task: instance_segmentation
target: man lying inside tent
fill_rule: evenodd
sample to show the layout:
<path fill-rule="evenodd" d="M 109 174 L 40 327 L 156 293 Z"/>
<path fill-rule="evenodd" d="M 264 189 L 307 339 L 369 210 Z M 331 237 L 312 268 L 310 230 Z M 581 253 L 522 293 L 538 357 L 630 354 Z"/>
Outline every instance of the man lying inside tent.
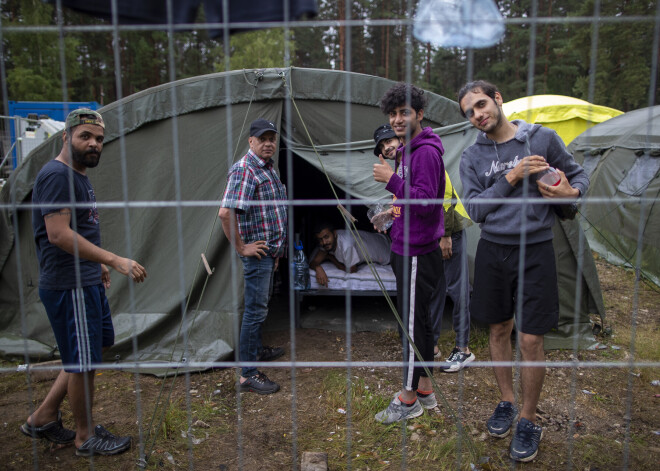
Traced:
<path fill-rule="evenodd" d="M 319 285 L 328 286 L 328 278 L 325 271 L 320 264 L 327 260 L 331 262 L 338 268 L 349 273 L 356 273 L 359 264 L 366 262 L 365 257 L 352 234 L 347 230 L 336 230 L 332 224 L 327 222 L 321 222 L 314 227 L 314 234 L 319 244 L 310 257 L 310 268 L 316 272 L 316 279 Z M 359 230 L 357 234 L 363 248 L 371 261 L 383 265 L 390 264 L 390 240 L 385 234 L 372 233 Z"/>

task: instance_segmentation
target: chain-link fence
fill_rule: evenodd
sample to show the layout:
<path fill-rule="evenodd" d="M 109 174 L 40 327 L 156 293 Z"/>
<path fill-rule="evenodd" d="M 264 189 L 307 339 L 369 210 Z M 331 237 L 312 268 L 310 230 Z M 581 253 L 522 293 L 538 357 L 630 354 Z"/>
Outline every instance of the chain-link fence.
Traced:
<path fill-rule="evenodd" d="M 42 300 L 54 295 L 40 285 L 39 253 L 35 251 L 32 212 L 60 210 L 56 204 L 33 204 L 32 187 L 40 169 L 58 155 L 75 170 L 83 169 L 62 150 L 62 135 L 44 141 L 31 121 L 18 143 L 39 142 L 36 150 L 20 147 L 23 157 L 3 188 L 0 262 L 3 369 L 5 460 L 9 469 L 67 466 L 104 469 L 131 466 L 147 469 L 514 469 L 510 436 L 529 448 L 541 437 L 532 429 L 524 434 L 488 420 L 500 402 L 499 420 L 516 425 L 515 416 L 532 418 L 544 431 L 532 469 L 654 469 L 660 456 L 658 316 L 660 312 L 657 204 L 659 187 L 657 107 L 660 3 L 597 1 L 578 6 L 559 1 L 495 2 L 502 16 L 503 40 L 484 49 L 420 43 L 413 34 L 420 2 L 282 2 L 242 5 L 237 2 L 204 2 L 204 15 L 184 2 L 93 2 L 87 5 L 57 0 L 52 7 L 27 1 L 3 3 L 1 78 L 5 109 L 9 99 L 30 99 L 55 87 L 58 101 L 98 100 L 105 125 L 102 159 L 86 172 L 97 199 L 66 205 L 101 220 L 102 247 L 126 259 L 90 257 L 114 267 L 108 292 L 115 342 L 90 374 L 62 374 L 59 352 Z M 507 122 L 490 104 L 539 94 L 576 95 L 587 100 L 585 122 L 613 126 L 589 128 L 567 147 L 586 171 L 591 186 L 572 184 L 581 190 L 577 216 L 535 233 L 535 223 L 549 217 L 548 192 L 523 174 L 515 194 L 504 193 L 503 180 L 525 156 L 543 152 L 534 138 L 516 134 L 525 124 Z M 240 200 L 232 206 L 225 190 L 233 163 L 264 143 L 250 125 L 263 117 L 278 135 L 273 171 L 284 184 L 268 203 Z M 441 140 L 444 156 L 429 173 L 407 161 L 418 128 L 395 110 L 380 111 L 385 93 L 402 80 L 426 90 L 422 127 Z M 481 193 L 469 182 L 466 149 L 502 120 L 512 126 L 507 141 L 482 141 L 496 157 L 475 181 L 498 185 L 499 192 Z M 235 214 L 271 213 L 274 206 L 287 213 L 268 222 L 287 244 L 243 246 L 246 231 Z M 456 263 L 442 262 L 444 245 L 418 249 L 417 238 L 433 237 L 450 210 L 473 217 L 451 241 Z M 558 303 L 559 320 L 541 332 L 518 321 L 520 334 L 508 335 L 513 311 L 547 315 L 522 301 Z M 387 237 L 377 236 L 366 212 L 378 203 L 391 205 L 394 194 L 404 222 Z M 403 165 L 378 159 L 374 131 L 389 121 L 403 143 Z M 99 440 L 123 454 L 80 462 L 72 459 L 94 445 L 83 430 L 92 417 L 117 436 L 98 431 Z M 470 37 L 499 24 L 486 2 L 448 37 Z M 501 91 L 481 102 L 457 104 L 459 88 L 475 78 L 493 81 Z M 504 236 L 492 231 L 488 214 L 501 206 L 515 208 L 500 224 L 515 227 Z M 456 192 L 447 196 L 416 191 L 419 177 L 441 193 L 443 167 Z M 558 293 L 527 297 L 529 280 L 550 287 L 556 270 Z M 536 273 L 524 264 L 534 255 L 557 268 Z M 268 276 L 255 275 L 259 247 L 268 252 Z M 594 102 L 626 114 L 597 121 Z M 542 156 L 563 164 L 564 146 L 552 132 L 553 154 Z M 80 295 L 85 264 L 69 268 Z M 87 246 L 80 240 L 63 248 L 85 259 Z M 498 250 L 504 250 L 497 274 L 485 274 Z M 511 139 L 527 145 L 522 155 L 507 155 Z M 445 304 L 446 278 L 453 275 L 457 288 Z M 406 410 L 406 386 L 420 397 Z M 485 113 L 482 121 L 466 121 L 463 112 Z M 475 277 L 503 282 L 489 291 Z M 313 269 L 300 276 L 303 252 Z M 380 261 L 377 248 L 384 239 L 390 247 Z M 467 309 L 466 300 L 477 300 L 482 312 Z M 244 319 L 251 298 L 260 307 Z M 520 261 L 502 268 L 517 249 Z M 143 278 L 130 259 L 144 266 L 148 275 Z M 572 180 L 580 171 L 559 166 Z M 566 190 L 558 202 L 576 203 Z M 312 4 L 317 16 L 300 18 Z M 412 379 L 415 368 L 434 368 Z M 553 239 L 553 251 L 537 248 Z M 510 294 L 497 292 L 507 279 Z M 3 157 L 10 154 L 7 139 L 3 139 Z M 568 104 L 555 115 L 571 115 Z M 261 328 L 264 302 L 269 315 Z M 440 258 L 421 262 L 430 252 Z"/>

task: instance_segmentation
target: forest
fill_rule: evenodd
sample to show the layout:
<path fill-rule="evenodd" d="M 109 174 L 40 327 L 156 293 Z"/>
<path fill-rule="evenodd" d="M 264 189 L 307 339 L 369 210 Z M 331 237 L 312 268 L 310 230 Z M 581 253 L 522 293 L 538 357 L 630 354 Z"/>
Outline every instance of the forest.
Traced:
<path fill-rule="evenodd" d="M 222 38 L 211 38 L 200 7 L 194 29 L 169 31 L 150 28 L 120 28 L 116 36 L 109 21 L 63 8 L 60 14 L 52 4 L 37 0 L 2 0 L 2 60 L 3 104 L 8 100 L 61 101 L 96 101 L 104 105 L 139 91 L 174 80 L 231 69 L 247 69 L 291 66 L 354 71 L 412 83 L 455 100 L 457 90 L 467 79 L 486 79 L 498 84 L 506 101 L 533 94 L 556 94 L 572 96 L 625 111 L 658 104 L 658 71 L 660 24 L 660 3 L 656 0 L 496 0 L 506 26 L 505 36 L 497 45 L 482 49 L 439 48 L 418 41 L 410 34 L 418 0 L 318 0 L 319 15 L 292 23 L 291 27 L 254 30 L 231 35 L 227 45 Z"/>

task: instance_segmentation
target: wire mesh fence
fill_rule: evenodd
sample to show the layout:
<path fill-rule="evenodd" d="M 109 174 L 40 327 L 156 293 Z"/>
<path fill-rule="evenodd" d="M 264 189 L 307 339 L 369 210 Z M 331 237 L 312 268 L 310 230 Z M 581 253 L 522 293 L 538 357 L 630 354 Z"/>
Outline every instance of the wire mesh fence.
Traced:
<path fill-rule="evenodd" d="M 206 17 L 181 22 L 176 16 L 181 4 L 173 0 L 157 7 L 161 21 L 124 22 L 127 5 L 117 0 L 99 4 L 110 20 L 74 13 L 57 0 L 53 16 L 28 22 L 29 14 L 9 2 L 3 5 L 1 78 L 5 109 L 20 81 L 21 57 L 38 34 L 49 34 L 60 74 L 57 98 L 67 103 L 81 80 L 94 95 L 74 99 L 116 98 L 101 110 L 106 126 L 102 160 L 88 175 L 99 201 L 71 204 L 72 211 L 99 211 L 104 248 L 145 265 L 148 275 L 143 285 L 114 272 L 108 293 L 115 331 L 115 346 L 82 377 L 84 397 L 95 397 L 95 406 L 82 411 L 118 435 L 133 435 L 130 452 L 73 465 L 71 447 L 49 451 L 40 440 L 15 440 L 20 425 L 39 408 L 62 365 L 38 362 L 59 356 L 39 295 L 39 265 L 32 232 L 32 211 L 53 206 L 32 203 L 32 185 L 39 169 L 61 152 L 62 135 L 49 139 L 14 169 L 2 194 L 2 305 L 4 355 L 18 361 L 2 363 L 8 418 L 2 435 L 16 444 L 3 454 L 9 468 L 49 469 L 55 459 L 67 465 L 104 469 L 135 465 L 140 468 L 213 469 L 314 469 L 309 452 L 324 453 L 330 469 L 513 469 L 508 441 L 489 437 L 485 424 L 498 402 L 509 395 L 496 371 L 513 370 L 514 401 L 523 413 L 521 389 L 531 368 L 545 367 L 545 385 L 534 414 L 545 431 L 533 469 L 653 469 L 658 460 L 659 416 L 654 406 L 660 361 L 657 340 L 659 310 L 657 226 L 658 175 L 657 105 L 660 2 L 592 2 L 567 14 L 565 2 L 497 2 L 507 32 L 498 51 L 431 47 L 412 36 L 419 2 L 379 2 L 375 5 L 319 1 L 317 18 L 297 19 L 295 2 L 283 2 L 281 18 L 261 20 L 257 8 L 241 21 L 228 21 L 234 2 L 217 2 L 223 14 L 212 21 L 213 2 L 205 2 Z M 380 109 L 382 96 L 399 80 L 427 89 L 423 125 L 431 127 L 444 143 L 444 168 L 470 213 L 492 205 L 512 205 L 524 213 L 547 205 L 524 183 L 520 197 L 467 199 L 459 167 L 463 151 L 477 139 L 477 131 L 461 114 L 456 95 L 462 83 L 477 78 L 498 81 L 504 98 L 565 90 L 556 83 L 575 79 L 572 90 L 591 102 L 642 82 L 642 92 L 607 102 L 640 116 L 632 143 L 605 140 L 626 126 L 620 119 L 601 136 L 593 127 L 568 147 L 590 173 L 590 191 L 582 195 L 576 220 L 557 223 L 553 229 L 559 287 L 560 328 L 546 335 L 546 356 L 530 361 L 521 357 L 523 336 L 514 336 L 512 358 L 492 362 L 492 334 L 485 323 L 469 323 L 465 306 L 459 311 L 462 327 L 445 316 L 437 362 L 415 347 L 416 367 L 433 368 L 432 388 L 438 401 L 417 418 L 393 425 L 381 425 L 373 417 L 399 395 L 407 365 L 401 354 L 417 342 L 398 306 L 414 304 L 415 290 L 399 289 L 417 276 L 414 265 L 402 267 L 399 280 L 384 280 L 362 235 L 374 231 L 365 214 L 376 202 L 389 203 L 392 192 L 374 181 L 374 129 L 390 120 Z M 286 207 L 286 255 L 264 289 L 273 284 L 263 339 L 284 346 L 284 355 L 245 363 L 240 357 L 241 328 L 248 269 L 231 242 L 239 226 L 224 228 L 218 214 L 231 166 L 247 152 L 251 123 L 259 117 L 275 123 L 279 137 L 274 166 L 285 186 L 285 198 L 246 204 L 240 209 Z M 330 295 L 311 272 L 314 289 L 295 290 L 297 241 L 311 260 L 319 222 L 325 219 L 347 236 L 365 262 L 362 278 L 375 283 L 361 290 L 362 279 L 351 279 Z M 609 40 L 610 26 L 644 35 L 642 53 L 644 65 L 621 62 L 613 69 L 598 53 L 604 49 L 617 58 L 619 45 Z M 454 375 L 439 372 L 457 342 L 452 330 L 464 329 L 471 326 L 470 348 L 477 358 Z M 241 394 L 240 375 L 251 367 L 265 370 L 281 389 L 273 395 Z M 463 277 L 473 279 L 479 225 L 466 227 Z M 403 208 L 436 207 L 458 200 L 416 195 L 408 187 L 397 201 Z M 566 64 L 553 68 L 552 59 L 569 54 L 589 72 L 579 80 Z M 276 65 L 239 65 L 243 50 L 257 58 L 274 54 Z M 405 256 L 416 233 L 406 208 L 402 236 Z M 72 397 L 64 422 L 68 428 L 80 428 L 80 410 Z M 327 55 L 328 71 L 298 68 L 316 54 Z M 530 219 L 524 219 L 517 240 L 525 255 Z M 130 46 L 146 40 L 142 47 L 161 59 L 153 63 Z M 582 51 L 556 41 L 562 34 L 586 45 Z M 48 433 L 25 424 L 23 431 L 43 439 Z M 522 292 L 525 275 L 520 264 L 517 290 Z M 101 67 L 93 59 L 103 53 L 111 58 Z M 516 296 L 515 312 L 523 311 L 522 296 Z M 197 51 L 197 69 L 185 58 Z M 9 20 L 21 10 L 24 23 Z M 463 282 L 458 299 L 469 298 Z M 74 48 L 79 55 L 72 63 L 67 55 Z M 74 42 L 89 40 L 83 52 Z M 605 261 L 629 268 L 619 272 Z M 602 74 L 615 85 L 605 89 Z M 273 49 L 251 49 L 262 42 Z M 380 35 L 390 40 L 367 42 Z M 372 78 L 355 72 L 376 72 Z"/>

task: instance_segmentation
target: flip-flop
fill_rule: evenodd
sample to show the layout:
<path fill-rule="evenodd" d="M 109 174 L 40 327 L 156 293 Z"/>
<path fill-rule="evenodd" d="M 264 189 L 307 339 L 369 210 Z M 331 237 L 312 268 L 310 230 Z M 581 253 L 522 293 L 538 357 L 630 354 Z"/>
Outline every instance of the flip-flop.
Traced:
<path fill-rule="evenodd" d="M 39 427 L 31 426 L 27 421 L 22 425 L 20 427 L 20 431 L 25 435 L 34 438 L 42 438 L 57 444 L 64 444 L 73 443 L 77 432 L 64 428 L 62 424 L 61 411 L 58 411 L 57 420 L 51 422 Z"/>

